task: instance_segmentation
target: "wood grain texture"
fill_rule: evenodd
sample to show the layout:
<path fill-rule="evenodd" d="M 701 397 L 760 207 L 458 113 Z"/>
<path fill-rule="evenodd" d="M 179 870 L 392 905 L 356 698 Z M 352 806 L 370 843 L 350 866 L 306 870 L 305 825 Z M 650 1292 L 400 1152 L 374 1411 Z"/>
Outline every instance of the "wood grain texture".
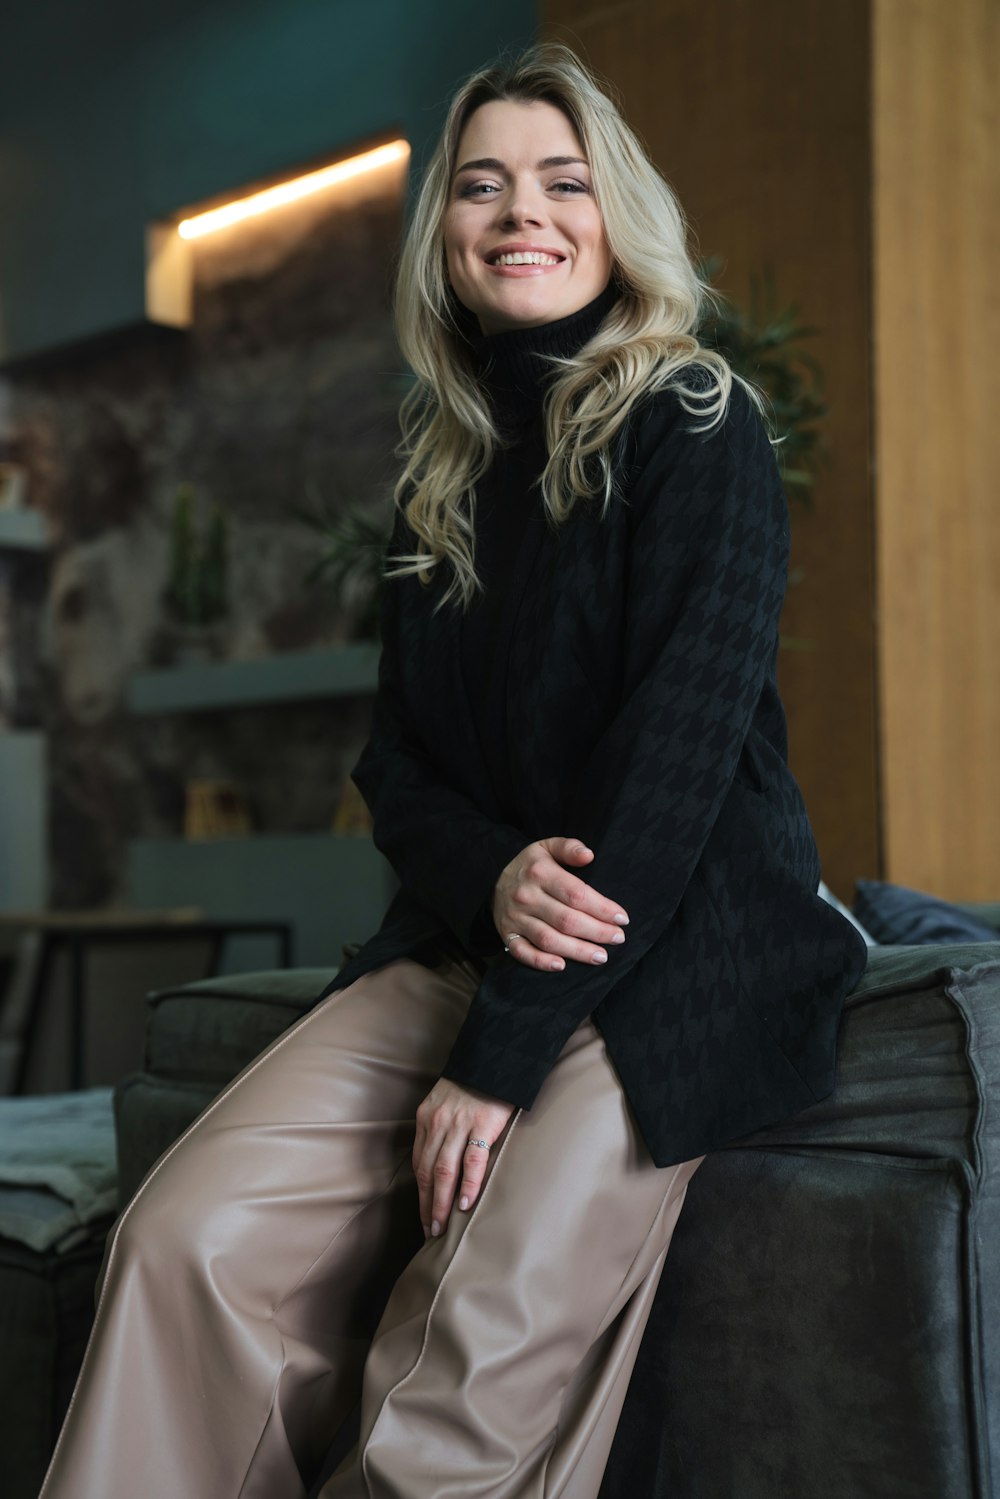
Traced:
<path fill-rule="evenodd" d="M 1000 6 L 993 0 L 874 0 L 874 237 L 876 424 L 879 458 L 877 547 L 886 877 L 958 900 L 995 899 L 1000 886 L 1000 676 L 997 659 L 1000 642 L 1000 296 L 996 285 L 1000 257 Z"/>
<path fill-rule="evenodd" d="M 870 475 L 869 0 L 724 0 L 541 1 L 541 35 L 568 42 L 617 87 L 629 120 L 676 191 L 691 224 L 693 247 L 726 258 L 718 285 L 745 306 L 753 273 L 772 267 L 781 304 L 798 301 L 803 320 L 823 330 L 805 345 L 826 368 L 828 465 L 816 486 L 813 515 L 792 503 L 793 567 L 805 570 L 802 584 L 789 590 L 782 623 L 783 634 L 808 639 L 809 650 L 782 650 L 778 681 L 789 716 L 790 762 L 808 803 L 827 883 L 849 903 L 855 878 L 880 874 L 877 780 L 872 493 Z"/>

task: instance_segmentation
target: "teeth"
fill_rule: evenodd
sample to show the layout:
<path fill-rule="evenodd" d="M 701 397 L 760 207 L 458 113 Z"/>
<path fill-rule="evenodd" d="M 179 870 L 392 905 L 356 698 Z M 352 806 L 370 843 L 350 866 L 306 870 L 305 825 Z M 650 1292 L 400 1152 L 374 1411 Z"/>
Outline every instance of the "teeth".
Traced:
<path fill-rule="evenodd" d="M 559 263 L 558 258 L 538 252 L 523 253 L 518 251 L 513 253 L 502 254 L 494 258 L 491 263 L 495 265 L 505 265 L 509 266 L 525 264 L 554 265 Z"/>

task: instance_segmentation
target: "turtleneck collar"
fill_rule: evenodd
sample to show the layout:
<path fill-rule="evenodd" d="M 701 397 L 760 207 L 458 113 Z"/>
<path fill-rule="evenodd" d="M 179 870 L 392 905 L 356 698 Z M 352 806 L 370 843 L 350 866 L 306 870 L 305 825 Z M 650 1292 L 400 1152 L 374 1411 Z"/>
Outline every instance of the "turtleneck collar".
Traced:
<path fill-rule="evenodd" d="M 478 377 L 490 393 L 498 416 L 505 425 L 522 426 L 540 413 L 545 389 L 554 369 L 544 355 L 573 356 L 593 336 L 621 294 L 613 281 L 586 306 L 563 318 L 537 327 L 516 328 L 490 335 L 470 330 L 467 335 Z"/>

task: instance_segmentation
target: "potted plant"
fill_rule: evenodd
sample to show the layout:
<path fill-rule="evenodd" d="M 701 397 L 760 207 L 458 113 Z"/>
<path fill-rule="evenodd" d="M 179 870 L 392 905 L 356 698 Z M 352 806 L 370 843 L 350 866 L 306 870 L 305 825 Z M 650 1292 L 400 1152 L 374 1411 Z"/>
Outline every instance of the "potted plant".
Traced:
<path fill-rule="evenodd" d="M 321 540 L 322 552 L 304 580 L 310 586 L 321 583 L 331 588 L 342 606 L 353 620 L 355 637 L 360 640 L 378 640 L 382 565 L 392 522 L 391 506 L 374 507 L 354 502 L 335 512 L 323 506 L 313 493 L 310 505 L 293 506 L 292 511 L 300 520 L 318 532 Z"/>
<path fill-rule="evenodd" d="M 220 626 L 227 612 L 227 520 L 218 503 L 213 504 L 203 533 L 197 527 L 195 512 L 195 490 L 190 483 L 182 483 L 176 491 L 172 518 L 170 572 L 166 595 L 167 608 L 178 630 L 178 658 L 183 661 L 202 660 L 220 655 L 222 642 Z"/>
<path fill-rule="evenodd" d="M 772 272 L 751 276 L 750 310 L 745 313 L 715 289 L 698 331 L 701 343 L 722 353 L 738 373 L 763 388 L 771 404 L 778 436 L 783 439 L 776 452 L 785 490 L 811 511 L 814 470 L 827 460 L 817 424 L 829 409 L 821 398 L 824 377 L 819 362 L 797 346 L 802 339 L 813 336 L 820 330 L 800 323 L 797 303 L 779 309 Z M 721 264 L 718 256 L 701 262 L 698 270 L 703 280 L 711 283 Z"/>

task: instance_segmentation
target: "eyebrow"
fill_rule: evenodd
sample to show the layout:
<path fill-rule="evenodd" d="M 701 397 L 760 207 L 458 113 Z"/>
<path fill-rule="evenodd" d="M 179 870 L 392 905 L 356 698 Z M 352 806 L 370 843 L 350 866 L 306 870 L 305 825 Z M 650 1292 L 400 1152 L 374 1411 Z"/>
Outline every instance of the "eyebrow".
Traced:
<path fill-rule="evenodd" d="M 496 158 L 483 158 L 469 161 L 455 169 L 455 177 L 466 170 L 475 169 L 490 169 L 500 171 L 506 170 L 505 163 Z M 575 164 L 590 165 L 585 159 L 573 156 L 550 156 L 539 161 L 536 165 L 536 170 L 542 170 L 553 167 L 562 167 Z"/>

